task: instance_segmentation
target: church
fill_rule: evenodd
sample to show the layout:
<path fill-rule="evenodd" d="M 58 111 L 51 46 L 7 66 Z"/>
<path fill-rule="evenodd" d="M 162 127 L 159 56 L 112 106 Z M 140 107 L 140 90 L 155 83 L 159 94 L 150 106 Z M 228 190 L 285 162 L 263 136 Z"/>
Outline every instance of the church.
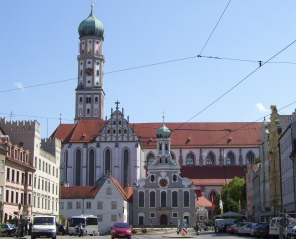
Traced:
<path fill-rule="evenodd" d="M 259 155 L 259 148 L 261 141 L 261 123 L 251 122 L 192 122 L 176 123 L 172 122 L 146 123 L 133 123 L 125 113 L 123 108 L 119 108 L 120 101 L 115 102 L 115 109 L 109 109 L 110 117 L 105 116 L 104 68 L 105 58 L 103 53 L 104 33 L 104 27 L 102 22 L 94 16 L 92 7 L 90 15 L 78 25 L 80 45 L 77 70 L 78 74 L 75 92 L 75 115 L 73 124 L 60 124 L 51 136 L 60 139 L 62 143 L 61 160 L 61 182 L 71 186 L 96 186 L 101 178 L 108 174 L 118 181 L 122 187 L 133 187 L 133 193 L 134 207 L 143 208 L 143 210 L 130 210 L 133 215 L 131 224 L 137 225 L 146 224 L 152 221 L 156 225 L 173 223 L 177 224 L 176 219 L 180 217 L 182 221 L 194 222 L 199 220 L 194 213 L 195 204 L 199 197 L 203 197 L 211 201 L 214 195 L 218 194 L 222 185 L 229 182 L 236 176 L 241 178 L 245 176 L 246 165 L 254 162 Z M 171 209 L 176 207 L 172 204 L 172 198 L 178 199 L 173 201 L 190 207 L 191 214 Z M 156 203 L 161 205 L 153 210 L 149 210 L 149 203 Z M 155 200 L 149 201 L 145 204 L 147 198 L 153 194 Z M 166 132 L 159 133 L 159 129 Z"/>

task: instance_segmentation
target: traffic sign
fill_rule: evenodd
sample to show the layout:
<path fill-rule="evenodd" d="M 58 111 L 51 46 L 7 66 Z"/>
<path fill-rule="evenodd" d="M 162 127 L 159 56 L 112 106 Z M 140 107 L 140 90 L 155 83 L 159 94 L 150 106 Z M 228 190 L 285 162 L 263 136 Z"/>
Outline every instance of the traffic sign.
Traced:
<path fill-rule="evenodd" d="M 187 234 L 187 228 L 183 227 L 181 233 L 183 235 Z"/>
<path fill-rule="evenodd" d="M 187 222 L 183 222 L 182 225 L 182 227 L 188 227 L 188 223 Z"/>

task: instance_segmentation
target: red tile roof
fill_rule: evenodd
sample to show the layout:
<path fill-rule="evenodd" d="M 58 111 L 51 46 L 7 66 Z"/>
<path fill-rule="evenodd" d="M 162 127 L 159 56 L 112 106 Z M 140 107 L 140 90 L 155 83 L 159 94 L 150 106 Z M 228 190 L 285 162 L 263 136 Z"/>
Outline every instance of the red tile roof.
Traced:
<path fill-rule="evenodd" d="M 102 186 L 73 186 L 67 187 L 61 186 L 61 199 L 85 199 L 83 198 L 91 199 L 95 198 L 101 187 Z"/>
<path fill-rule="evenodd" d="M 216 147 L 258 147 L 261 140 L 261 129 L 262 123 L 238 122 L 228 123 L 218 122 L 220 123 L 165 123 L 166 126 L 172 130 L 171 139 L 171 148 L 177 148 Z M 95 137 L 99 135 L 100 131 L 105 125 L 107 121 L 101 120 L 81 120 L 76 125 L 72 124 L 61 124 L 52 135 L 52 137 L 56 137 L 63 141 L 63 143 L 80 142 L 91 142 Z M 135 130 L 135 134 L 139 137 L 143 148 L 156 148 L 156 132 L 158 128 L 162 126 L 162 123 L 138 123 L 129 125 Z"/>
<path fill-rule="evenodd" d="M 204 167 L 198 166 L 182 166 L 180 170 L 181 172 L 180 176 L 189 178 L 190 180 L 194 182 L 194 185 L 200 185 L 198 186 L 207 185 L 222 185 L 229 182 L 235 177 L 244 178 L 245 176 L 246 170 L 246 166 L 236 166 L 228 165 L 226 166 L 202 166 Z"/>
<path fill-rule="evenodd" d="M 199 206 L 212 207 L 212 202 L 211 202 L 206 198 L 204 196 L 200 196 L 199 198 L 198 196 L 198 199 L 196 203 L 196 206 Z"/>

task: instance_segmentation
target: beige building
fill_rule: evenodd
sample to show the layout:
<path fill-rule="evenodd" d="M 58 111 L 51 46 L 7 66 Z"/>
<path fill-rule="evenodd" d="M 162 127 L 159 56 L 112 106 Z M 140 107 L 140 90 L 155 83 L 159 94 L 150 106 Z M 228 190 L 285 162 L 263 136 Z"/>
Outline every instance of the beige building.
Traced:
<path fill-rule="evenodd" d="M 52 139 L 41 139 L 40 134 L 40 124 L 36 121 L 8 121 L 4 118 L 0 118 L 0 127 L 10 138 L 12 142 L 29 150 L 30 152 L 26 159 L 31 166 L 36 169 L 36 171 L 31 179 L 31 183 L 33 188 L 32 198 L 28 207 L 29 215 L 53 215 L 58 217 L 59 213 L 59 176 L 60 154 L 61 144 L 60 140 L 54 138 Z M 22 208 L 28 203 L 24 200 L 21 204 Z M 23 216 L 27 215 L 24 211 Z"/>

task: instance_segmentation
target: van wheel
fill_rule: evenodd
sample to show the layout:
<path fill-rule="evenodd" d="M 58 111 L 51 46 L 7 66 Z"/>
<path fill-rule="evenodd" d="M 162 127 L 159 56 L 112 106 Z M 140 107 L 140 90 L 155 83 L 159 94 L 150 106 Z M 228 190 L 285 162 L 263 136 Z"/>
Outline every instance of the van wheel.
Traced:
<path fill-rule="evenodd" d="M 56 236 L 55 236 L 53 237 L 52 238 L 52 239 L 56 239 Z"/>
<path fill-rule="evenodd" d="M 36 239 L 36 237 L 31 236 L 31 239 Z"/>

